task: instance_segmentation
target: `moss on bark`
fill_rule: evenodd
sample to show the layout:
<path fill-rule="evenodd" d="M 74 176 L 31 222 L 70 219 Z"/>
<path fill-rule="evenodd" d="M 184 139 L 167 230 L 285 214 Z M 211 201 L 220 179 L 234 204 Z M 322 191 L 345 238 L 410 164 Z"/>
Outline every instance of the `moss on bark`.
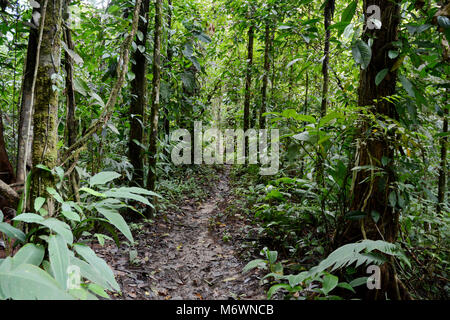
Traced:
<path fill-rule="evenodd" d="M 34 203 L 34 199 L 39 196 L 44 197 L 48 196 L 46 188 L 54 186 L 54 180 L 52 174 L 47 171 L 35 167 L 40 163 L 51 169 L 57 164 L 57 144 L 58 140 L 57 127 L 58 103 L 58 92 L 55 86 L 56 75 L 58 75 L 60 68 L 61 28 L 61 18 L 62 0 L 48 0 L 46 11 L 40 23 L 44 23 L 38 63 L 38 68 L 35 87 L 34 112 L 33 119 L 34 129 L 32 155 L 33 171 L 30 204 Z M 50 213 L 53 212 L 52 208 L 48 208 Z"/>

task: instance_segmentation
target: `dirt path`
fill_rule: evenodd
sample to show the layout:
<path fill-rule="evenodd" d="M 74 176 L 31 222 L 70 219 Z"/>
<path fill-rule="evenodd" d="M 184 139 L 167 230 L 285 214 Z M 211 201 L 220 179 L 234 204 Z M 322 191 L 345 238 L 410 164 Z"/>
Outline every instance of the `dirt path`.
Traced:
<path fill-rule="evenodd" d="M 226 243 L 214 234 L 214 229 L 210 227 L 211 222 L 221 209 L 229 191 L 228 172 L 220 173 L 219 182 L 212 188 L 209 199 L 197 206 L 193 199 L 187 199 L 179 208 L 178 212 L 167 212 L 167 219 L 158 218 L 156 222 L 150 225 L 145 225 L 135 237 L 139 242 L 136 258 L 130 263 L 130 249 L 123 246 L 119 249 L 113 245 L 95 248 L 98 254 L 104 257 L 115 271 L 118 281 L 122 288 L 123 296 L 117 296 L 115 299 L 265 299 L 264 291 L 259 285 L 259 276 L 252 272 L 243 274 L 242 270 L 246 263 L 238 258 L 236 252 L 239 248 L 232 244 Z"/>

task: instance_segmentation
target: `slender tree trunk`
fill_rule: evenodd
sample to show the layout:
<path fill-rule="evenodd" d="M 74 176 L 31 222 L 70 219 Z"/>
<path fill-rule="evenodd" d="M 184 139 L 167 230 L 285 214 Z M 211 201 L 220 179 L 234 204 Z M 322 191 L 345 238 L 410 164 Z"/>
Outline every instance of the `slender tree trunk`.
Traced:
<path fill-rule="evenodd" d="M 441 154 L 439 171 L 438 188 L 438 197 L 437 212 L 440 213 L 442 212 L 442 206 L 445 202 L 445 195 L 447 188 L 447 152 L 448 140 L 447 136 L 441 137 Z M 448 108 L 444 108 L 443 125 L 442 133 L 446 134 L 448 131 Z M 448 93 L 449 89 L 447 87 L 447 103 L 448 101 Z"/>
<path fill-rule="evenodd" d="M 20 109 L 17 152 L 16 169 L 16 179 L 18 183 L 23 183 L 27 174 L 27 161 L 31 166 L 31 149 L 32 125 L 33 89 L 38 47 L 38 29 L 30 28 L 29 36 L 28 40 L 27 53 L 25 61 L 24 72 L 22 84 L 22 91 Z M 33 8 L 33 12 L 40 12 L 40 9 Z M 31 23 L 33 23 L 33 19 L 31 19 Z"/>
<path fill-rule="evenodd" d="M 320 112 L 321 118 L 325 116 L 327 111 L 328 101 L 329 76 L 329 68 L 330 34 L 330 29 L 329 29 L 334 11 L 334 0 L 327 0 L 324 10 L 324 24 L 325 30 L 324 53 L 324 57 L 322 65 L 323 84 L 322 93 L 321 108 Z"/>
<path fill-rule="evenodd" d="M 160 105 L 160 91 L 161 69 L 160 53 L 161 47 L 162 21 L 162 0 L 156 0 L 154 44 L 153 65 L 153 80 L 152 103 L 150 122 L 149 151 L 149 166 L 147 186 L 148 190 L 155 190 L 156 178 L 157 147 L 158 127 L 158 116 Z M 151 216 L 153 211 L 149 209 L 147 215 Z"/>
<path fill-rule="evenodd" d="M 73 67 L 73 60 L 67 52 L 64 56 L 64 66 L 66 74 L 66 101 L 67 107 L 66 119 L 65 138 L 66 142 L 69 147 L 76 141 L 77 135 L 77 125 L 75 115 L 76 104 L 75 101 L 75 93 L 73 79 L 74 72 Z M 64 36 L 64 40 L 67 46 L 67 48 L 73 51 L 75 50 L 70 29 L 70 16 L 69 7 L 71 0 L 64 0 L 64 9 L 63 18 L 65 22 L 63 28 Z"/>
<path fill-rule="evenodd" d="M 253 21 L 249 28 L 248 33 L 247 61 L 247 66 L 245 86 L 244 110 L 244 122 L 243 127 L 244 133 L 248 130 L 250 126 L 250 113 L 251 91 L 252 77 L 253 57 L 254 35 L 254 26 Z M 246 137 L 245 150 L 245 155 L 248 156 L 248 137 Z"/>
<path fill-rule="evenodd" d="M 357 149 L 355 167 L 379 167 L 376 175 L 373 169 L 356 171 L 352 184 L 352 199 L 349 210 L 366 213 L 366 218 L 356 221 L 345 221 L 343 230 L 338 230 L 338 245 L 357 241 L 363 239 L 382 240 L 390 242 L 396 242 L 399 228 L 399 211 L 395 206 L 391 206 L 388 199 L 390 194 L 397 191 L 395 187 L 395 174 L 393 170 L 394 148 L 392 141 L 395 137 L 389 133 L 385 133 L 373 130 L 368 119 L 363 118 L 360 130 L 360 137 L 357 142 Z M 381 8 L 382 29 L 367 30 L 362 38 L 367 41 L 369 37 L 374 38 L 372 49 L 372 59 L 368 67 L 360 72 L 359 97 L 358 105 L 366 107 L 368 112 L 380 119 L 384 117 L 396 118 L 395 106 L 383 97 L 395 95 L 396 89 L 397 71 L 390 71 L 384 80 L 377 86 L 375 82 L 376 75 L 385 68 L 391 69 L 395 61 L 388 57 L 388 53 L 392 48 L 392 43 L 398 39 L 398 29 L 400 21 L 400 1 L 378 0 L 369 1 L 364 0 L 364 13 L 369 5 L 376 5 Z M 389 299 L 406 299 L 410 297 L 407 292 L 397 279 L 393 264 L 385 264 L 381 266 L 381 290 L 370 290 L 364 293 L 371 299 L 385 299 L 386 294 Z M 371 216 L 379 215 L 377 222 Z"/>
<path fill-rule="evenodd" d="M 170 129 L 169 110 L 167 106 L 165 106 L 164 109 L 164 119 L 163 121 L 164 131 L 167 141 L 168 141 L 170 134 Z M 170 43 L 171 39 L 171 34 L 172 33 L 168 32 L 167 47 L 167 66 L 169 69 L 173 58 L 173 50 Z M 168 30 L 170 31 L 172 27 L 172 0 L 168 0 L 168 5 L 169 9 L 168 16 Z M 167 80 L 169 84 L 169 87 L 171 87 L 171 80 L 169 76 L 167 76 Z"/>
<path fill-rule="evenodd" d="M 130 162 L 134 168 L 132 183 L 134 185 L 142 187 L 144 183 L 143 152 L 141 145 L 143 144 L 144 122 L 144 114 L 147 107 L 147 81 L 146 77 L 147 65 L 147 60 L 143 52 L 139 48 L 146 48 L 148 30 L 149 0 L 144 0 L 141 5 L 140 11 L 145 20 L 139 18 L 138 30 L 141 31 L 137 34 L 142 36 L 136 38 L 136 45 L 139 47 L 135 51 L 133 56 L 134 60 L 131 69 L 135 76 L 131 84 L 131 90 L 132 96 L 129 113 L 130 113 L 130 132 L 128 146 L 128 155 Z M 138 145 L 135 141 L 139 143 Z"/>
<path fill-rule="evenodd" d="M 66 86 L 66 118 L 65 137 L 66 145 L 70 147 L 76 142 L 78 131 L 78 127 L 75 115 L 76 106 L 75 97 L 75 92 L 73 78 L 74 74 L 73 65 L 74 61 L 66 51 L 64 58 L 64 66 L 66 74 L 65 82 Z M 64 0 L 63 17 L 63 26 L 64 40 L 68 49 L 74 51 L 75 51 L 75 46 L 71 36 L 70 23 L 71 21 L 69 7 L 71 0 Z M 76 170 L 72 170 L 69 176 L 69 180 L 73 194 L 76 200 L 79 201 L 79 194 L 78 190 L 79 180 L 78 174 Z M 75 158 L 67 163 L 67 168 L 70 168 L 78 160 Z"/>
<path fill-rule="evenodd" d="M 51 169 L 57 164 L 57 145 L 58 137 L 57 128 L 58 106 L 58 91 L 53 89 L 54 83 L 52 77 L 59 73 L 60 65 L 61 31 L 61 17 L 63 4 L 61 0 L 47 0 L 47 7 L 44 6 L 40 24 L 43 24 L 43 31 L 38 61 L 38 67 L 35 87 L 34 110 L 33 122 L 34 122 L 33 146 L 32 153 L 33 169 L 31 189 L 31 204 L 38 197 L 50 198 L 46 188 L 55 186 L 53 176 L 49 171 L 37 168 L 37 164 L 41 164 Z M 47 201 L 47 207 L 50 217 L 53 213 L 52 201 Z"/>
<path fill-rule="evenodd" d="M 264 63 L 264 73 L 262 87 L 261 91 L 262 99 L 261 108 L 260 112 L 259 125 L 260 129 L 264 129 L 266 126 L 266 117 L 261 116 L 267 111 L 267 94 L 268 80 L 270 69 L 270 57 L 269 55 L 271 47 L 270 26 L 270 22 L 267 20 L 265 28 L 265 40 Z"/>
<path fill-rule="evenodd" d="M 327 0 L 324 10 L 324 26 L 325 30 L 324 53 L 324 57 L 322 65 L 323 84 L 322 91 L 322 96 L 320 114 L 321 118 L 325 116 L 327 112 L 328 102 L 329 80 L 329 64 L 330 42 L 330 29 L 329 29 L 334 11 L 334 7 L 335 5 L 334 0 Z M 317 152 L 317 161 L 316 165 L 317 177 L 317 183 L 324 188 L 324 158 L 319 144 Z M 324 210 L 324 205 L 322 202 L 322 210 Z"/>

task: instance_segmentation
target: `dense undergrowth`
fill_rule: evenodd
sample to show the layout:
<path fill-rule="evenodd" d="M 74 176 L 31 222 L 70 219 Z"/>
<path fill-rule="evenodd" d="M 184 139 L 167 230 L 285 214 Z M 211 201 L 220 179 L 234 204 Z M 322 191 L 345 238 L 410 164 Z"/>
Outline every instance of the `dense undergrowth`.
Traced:
<path fill-rule="evenodd" d="M 231 172 L 234 195 L 240 200 L 239 210 L 243 211 L 250 221 L 254 221 L 249 235 L 253 238 L 254 253 L 264 249 L 261 254 L 266 260 L 270 248 L 279 257 L 277 262 L 282 261 L 283 269 L 279 264 L 277 271 L 269 266 L 265 268 L 270 272 L 278 274 L 272 281 L 265 280 L 267 289 L 285 281 L 280 280 L 281 275 L 294 275 L 318 265 L 334 250 L 332 236 L 335 231 L 335 221 L 329 217 L 327 222 L 323 221 L 324 217 L 321 213 L 320 203 L 312 192 L 314 182 L 306 177 L 298 184 L 295 177 L 281 176 L 269 179 L 260 177 L 255 171 L 237 168 Z M 427 215 L 426 206 L 417 199 L 412 198 L 412 205 L 407 207 L 400 222 L 402 231 L 396 246 L 402 249 L 405 256 L 395 261 L 400 279 L 406 284 L 414 299 L 449 299 L 448 275 L 449 243 L 448 217 L 442 216 L 436 217 L 432 211 Z M 353 264 L 344 269 L 350 280 L 356 271 Z M 293 287 L 274 287 L 288 291 Z M 328 230 L 324 227 L 327 223 L 331 226 Z M 337 204 L 329 203 L 331 209 Z M 296 293 L 306 289 L 297 288 Z M 360 285 L 366 282 L 354 282 Z M 275 260 L 271 262 L 276 266 Z"/>

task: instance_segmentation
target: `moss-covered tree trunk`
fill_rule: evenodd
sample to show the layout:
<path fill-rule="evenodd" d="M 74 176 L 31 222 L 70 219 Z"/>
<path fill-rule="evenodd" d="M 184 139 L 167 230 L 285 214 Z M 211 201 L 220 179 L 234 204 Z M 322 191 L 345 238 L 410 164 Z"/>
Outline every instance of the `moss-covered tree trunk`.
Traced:
<path fill-rule="evenodd" d="M 61 15 L 63 4 L 63 0 L 47 0 L 47 6 L 41 17 L 41 24 L 43 24 L 43 30 L 38 61 L 38 66 L 34 96 L 34 111 L 33 122 L 34 126 L 32 156 L 33 169 L 31 189 L 31 205 L 37 197 L 48 197 L 47 188 L 54 186 L 54 180 L 52 174 L 45 170 L 36 167 L 40 164 L 52 169 L 57 163 L 57 143 L 58 139 L 57 128 L 58 104 L 58 92 L 55 81 L 60 69 L 61 25 Z M 53 211 L 51 204 L 48 207 L 49 214 L 52 215 Z"/>
<path fill-rule="evenodd" d="M 147 107 L 147 81 L 146 77 L 147 69 L 147 61 L 142 48 L 146 48 L 148 24 L 149 0 L 144 0 L 141 5 L 140 11 L 143 18 L 139 19 L 138 36 L 135 40 L 138 48 L 133 54 L 134 62 L 131 69 L 135 76 L 131 84 L 131 91 L 132 95 L 129 113 L 130 113 L 130 132 L 128 146 L 128 155 L 130 162 L 134 168 L 132 184 L 142 187 L 144 183 L 143 156 L 143 152 L 142 148 L 139 144 L 143 144 L 144 132 L 143 128 L 144 120 L 144 114 Z"/>
<path fill-rule="evenodd" d="M 156 178 L 157 145 L 158 129 L 158 117 L 160 105 L 160 92 L 161 70 L 161 63 L 160 58 L 162 27 L 162 0 L 156 0 L 155 13 L 155 24 L 154 43 L 153 66 L 153 79 L 152 102 L 150 121 L 149 151 L 149 168 L 147 186 L 148 190 L 155 190 Z M 151 216 L 154 212 L 149 208 L 147 211 L 147 215 Z"/>

